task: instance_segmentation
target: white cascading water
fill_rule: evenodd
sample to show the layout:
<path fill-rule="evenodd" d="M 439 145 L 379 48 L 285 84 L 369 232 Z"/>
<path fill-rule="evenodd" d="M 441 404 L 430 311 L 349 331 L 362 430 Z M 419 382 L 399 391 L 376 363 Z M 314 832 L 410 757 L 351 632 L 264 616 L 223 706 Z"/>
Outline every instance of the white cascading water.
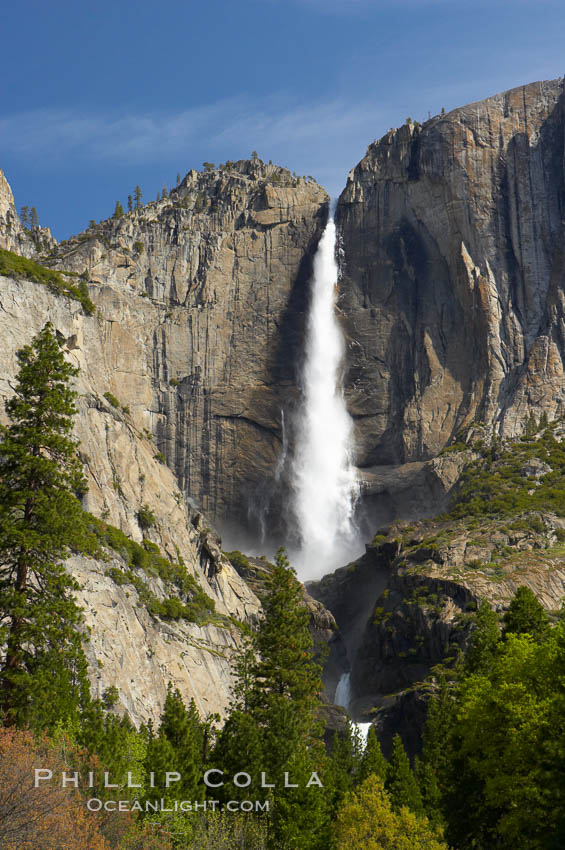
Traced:
<path fill-rule="evenodd" d="M 351 702 L 351 696 L 350 673 L 344 673 L 340 678 L 336 690 L 334 700 L 335 705 L 340 706 L 348 710 Z M 362 723 L 358 723 L 351 721 L 358 733 L 363 747 L 366 744 L 371 722 Z"/>
<path fill-rule="evenodd" d="M 336 316 L 337 283 L 339 274 L 336 256 L 336 225 L 330 218 L 319 244 L 314 261 L 310 312 L 308 320 L 305 357 L 302 379 L 303 400 L 297 419 L 296 446 L 292 463 L 293 509 L 300 544 L 298 551 L 291 554 L 301 580 L 317 578 L 341 565 L 358 553 L 359 546 L 354 520 L 354 511 L 358 493 L 358 485 L 352 461 L 353 423 L 347 411 L 342 390 L 342 367 L 345 350 L 343 335 Z"/>

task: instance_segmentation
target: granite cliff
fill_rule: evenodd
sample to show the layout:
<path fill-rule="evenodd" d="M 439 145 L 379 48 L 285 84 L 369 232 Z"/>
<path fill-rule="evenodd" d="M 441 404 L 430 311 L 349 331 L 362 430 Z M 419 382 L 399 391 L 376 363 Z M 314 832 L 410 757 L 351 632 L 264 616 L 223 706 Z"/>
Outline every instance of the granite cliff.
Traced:
<path fill-rule="evenodd" d="M 161 576 L 131 565 L 124 547 L 107 547 L 105 558 L 74 557 L 69 565 L 80 581 L 89 629 L 91 674 L 98 694 L 117 684 L 123 705 L 135 719 L 157 716 L 169 678 L 206 713 L 225 709 L 231 677 L 230 660 L 239 641 L 237 620 L 253 621 L 260 609 L 255 583 L 262 564 L 238 573 L 224 555 L 212 525 L 243 529 L 257 540 L 266 528 L 280 535 L 285 531 L 281 490 L 282 411 L 291 412 L 296 401 L 312 258 L 328 215 L 328 195 L 312 180 L 253 158 L 189 174 L 166 197 L 97 224 L 58 246 L 46 228 L 22 228 L 7 181 L 0 173 L 0 246 L 58 272 L 69 287 L 86 286 L 97 312 L 88 316 L 78 302 L 26 278 L 0 277 L 0 331 L 3 342 L 0 396 L 10 395 L 16 352 L 49 317 L 81 371 L 78 433 L 90 479 L 84 507 L 149 550 L 155 544 L 170 562 L 181 563 L 215 606 L 208 617 L 164 622 L 147 610 L 145 585 L 163 603 L 176 591 Z M 565 585 L 559 552 L 495 576 L 475 565 L 493 562 L 491 550 L 481 553 L 468 529 L 448 534 L 442 527 L 396 527 L 392 522 L 434 515 L 448 505 L 478 437 L 514 437 L 543 415 L 550 421 L 564 414 L 563 253 L 565 116 L 562 80 L 528 85 L 417 124 L 410 122 L 373 143 L 351 174 L 336 208 L 344 259 L 339 308 L 347 337 L 346 400 L 355 422 L 356 460 L 363 486 L 361 505 L 371 535 L 386 522 L 385 536 L 357 563 L 311 589 L 334 614 L 346 645 L 333 638 L 333 616 L 309 600 L 316 639 L 334 644 L 327 675 L 328 693 L 349 664 L 359 713 L 380 706 L 396 690 L 408 690 L 441 659 L 446 645 L 465 641 L 465 617 L 483 595 L 503 608 L 517 583 L 529 583 L 549 608 L 555 608 Z M 543 519 L 545 542 L 558 543 L 559 518 L 550 511 Z M 523 545 L 507 530 L 495 528 L 502 549 Z M 155 516 L 150 528 L 141 529 L 139 515 L 144 505 Z M 525 549 L 543 548 L 535 536 L 526 536 Z"/>
<path fill-rule="evenodd" d="M 373 508 L 384 522 L 401 515 L 434 512 L 445 490 L 421 466 L 476 421 L 487 423 L 502 435 L 520 434 L 530 414 L 555 416 L 563 414 L 565 345 L 563 334 L 563 221 L 565 213 L 564 152 L 565 126 L 563 80 L 530 84 L 435 117 L 421 125 L 409 122 L 370 145 L 363 160 L 352 170 L 336 209 L 344 255 L 341 306 L 349 343 L 346 383 L 348 406 L 356 421 L 357 459 Z"/>
<path fill-rule="evenodd" d="M 101 696 L 112 686 L 119 688 L 121 708 L 126 708 L 134 721 L 158 718 L 169 680 L 178 688 L 186 699 L 194 698 L 203 715 L 224 710 L 229 699 L 231 678 L 230 660 L 240 640 L 236 620 L 251 620 L 258 615 L 260 603 L 220 551 L 218 539 L 199 513 L 186 505 L 171 470 L 161 462 L 150 434 L 124 405 L 115 406 L 112 394 L 106 399 L 117 364 L 105 347 L 110 320 L 100 314 L 88 317 L 77 302 L 51 293 L 44 287 L 26 280 L 16 281 L 0 276 L 0 335 L 2 339 L 2 373 L 0 379 L 0 396 L 10 397 L 16 366 L 15 354 L 49 319 L 64 342 L 70 360 L 82 370 L 76 384 L 79 412 L 75 425 L 89 486 L 83 508 L 117 528 L 140 545 L 144 539 L 159 548 L 164 556 L 176 562 L 182 558 L 188 573 L 214 603 L 215 612 L 200 623 L 179 619 L 166 621 L 150 615 L 138 591 L 146 583 L 157 598 L 167 599 L 175 589 L 155 575 L 136 568 L 122 578 L 128 553 L 107 546 L 103 554 L 94 558 L 76 554 L 68 562 L 68 567 L 81 586 L 79 601 L 83 606 L 90 640 L 86 646 L 94 695 Z M 133 356 L 125 369 L 125 356 L 136 344 L 122 328 L 120 364 L 142 397 L 147 379 Z M 142 528 L 138 515 L 143 506 L 154 514 L 150 528 Z M 143 581 L 136 589 L 134 579 Z"/>
<path fill-rule="evenodd" d="M 133 416 L 153 434 L 157 447 L 175 473 L 183 493 L 200 506 L 212 521 L 241 528 L 249 525 L 258 538 L 270 501 L 270 489 L 281 448 L 281 409 L 290 407 L 296 394 L 296 368 L 302 343 L 304 315 L 312 258 L 328 214 L 328 195 L 314 180 L 299 178 L 279 167 L 253 160 L 228 163 L 217 170 L 189 173 L 170 196 L 94 226 L 55 248 L 46 260 L 52 267 L 87 276 L 100 312 L 107 322 L 105 352 L 115 363 L 109 389 L 132 409 Z M 133 359 L 144 375 L 143 388 L 131 376 Z M 271 513 L 271 526 L 280 514 L 280 504 Z"/>
<path fill-rule="evenodd" d="M 273 478 L 280 445 L 280 409 L 294 393 L 296 364 L 310 260 L 327 215 L 327 194 L 313 181 L 293 177 L 288 171 L 253 160 L 228 164 L 217 172 L 190 172 L 170 197 L 99 224 L 58 246 L 46 229 L 22 227 L 7 180 L 0 174 L 0 249 L 31 259 L 41 265 L 20 263 L 17 275 L 0 276 L 1 398 L 10 397 L 16 366 L 15 354 L 49 319 L 80 373 L 77 383 L 79 413 L 76 426 L 89 487 L 83 506 L 102 522 L 101 552 L 94 557 L 74 555 L 67 565 L 82 587 L 79 594 L 90 639 L 87 648 L 91 681 L 96 697 L 117 686 L 120 706 L 136 721 L 158 718 L 169 681 L 205 715 L 224 712 L 230 698 L 233 655 L 240 641 L 239 621 L 253 622 L 260 613 L 260 601 L 224 555 L 209 517 L 245 521 L 256 489 Z M 155 615 L 155 611 L 182 595 L 167 574 L 167 563 L 186 569 L 190 590 L 181 602 L 201 606 L 194 617 Z M 64 291 L 76 291 L 78 285 L 87 286 L 96 310 L 93 316 Z M 56 272 L 60 283 L 41 279 L 46 266 Z"/>

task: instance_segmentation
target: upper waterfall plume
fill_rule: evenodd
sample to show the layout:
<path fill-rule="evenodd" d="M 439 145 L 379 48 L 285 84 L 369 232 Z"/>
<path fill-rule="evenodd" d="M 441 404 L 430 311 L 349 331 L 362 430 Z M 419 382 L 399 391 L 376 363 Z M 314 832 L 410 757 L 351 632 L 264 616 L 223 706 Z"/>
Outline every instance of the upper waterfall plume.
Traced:
<path fill-rule="evenodd" d="M 339 273 L 336 257 L 336 225 L 330 218 L 319 244 L 315 258 L 302 381 L 303 398 L 297 419 L 296 445 L 292 464 L 293 508 L 299 540 L 299 550 L 292 556 L 302 578 L 317 577 L 341 564 L 351 555 L 356 542 L 356 532 L 353 515 L 359 487 L 351 460 L 352 448 L 352 421 L 347 411 L 342 390 L 342 366 L 345 348 L 342 331 L 336 317 L 337 284 Z"/>

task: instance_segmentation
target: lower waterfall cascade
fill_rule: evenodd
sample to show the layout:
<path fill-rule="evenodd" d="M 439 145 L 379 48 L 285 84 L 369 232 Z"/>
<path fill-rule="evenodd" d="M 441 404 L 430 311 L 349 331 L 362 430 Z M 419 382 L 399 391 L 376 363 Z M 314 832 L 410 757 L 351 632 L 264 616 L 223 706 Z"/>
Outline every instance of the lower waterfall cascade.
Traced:
<path fill-rule="evenodd" d="M 334 704 L 349 710 L 351 699 L 351 695 L 350 672 L 342 674 L 337 685 L 334 698 Z M 368 735 L 372 722 L 358 723 L 352 720 L 350 721 L 359 734 L 363 746 L 366 745 Z"/>

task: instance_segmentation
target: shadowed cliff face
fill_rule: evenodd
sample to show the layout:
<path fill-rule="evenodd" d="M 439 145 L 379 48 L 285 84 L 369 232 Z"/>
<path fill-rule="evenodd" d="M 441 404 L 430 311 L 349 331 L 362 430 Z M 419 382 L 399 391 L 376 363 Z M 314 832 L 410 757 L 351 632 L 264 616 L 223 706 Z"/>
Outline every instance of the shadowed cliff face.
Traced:
<path fill-rule="evenodd" d="M 508 434 L 519 433 L 530 410 L 539 416 L 543 408 L 551 417 L 563 411 L 565 343 L 562 330 L 563 307 L 564 127 L 562 80 L 530 84 L 432 119 L 423 126 L 407 124 L 370 145 L 365 157 L 351 173 L 336 210 L 344 250 L 344 277 L 341 284 L 343 317 L 349 339 L 347 379 L 347 404 L 356 421 L 359 466 L 367 467 L 427 459 L 438 453 L 460 428 L 479 418 Z"/>
<path fill-rule="evenodd" d="M 107 327 L 106 355 L 116 362 L 112 392 L 127 402 L 154 435 L 156 445 L 174 471 L 185 494 L 199 504 L 213 521 L 255 528 L 269 504 L 269 492 L 281 446 L 281 408 L 290 406 L 296 393 L 296 368 L 302 343 L 306 293 L 312 257 L 327 217 L 328 196 L 321 187 L 278 167 L 252 160 L 226 164 L 222 169 L 203 173 L 191 171 L 168 198 L 95 226 L 59 246 L 50 263 L 78 274 L 88 270 L 94 297 Z M 125 331 L 150 380 L 142 395 L 128 385 L 128 358 L 122 344 Z"/>

